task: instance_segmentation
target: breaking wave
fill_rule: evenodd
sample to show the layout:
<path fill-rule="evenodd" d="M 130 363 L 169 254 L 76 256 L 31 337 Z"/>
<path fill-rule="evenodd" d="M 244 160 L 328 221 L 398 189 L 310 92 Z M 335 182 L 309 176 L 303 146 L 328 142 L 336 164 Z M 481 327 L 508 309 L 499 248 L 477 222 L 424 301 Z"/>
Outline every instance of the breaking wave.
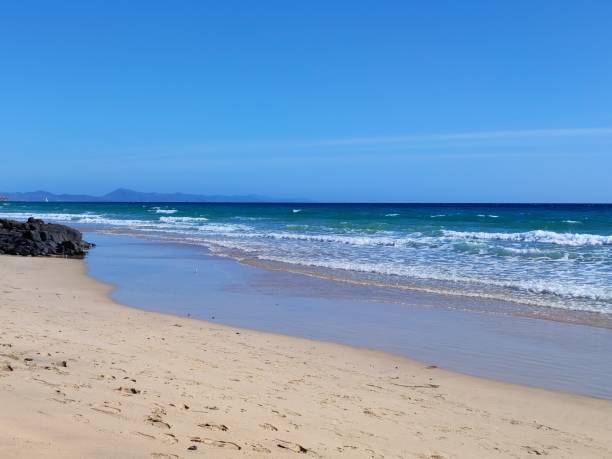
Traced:
<path fill-rule="evenodd" d="M 166 209 L 158 207 L 155 207 L 151 210 L 153 210 L 158 214 L 174 214 L 178 212 L 178 210 L 176 209 Z"/>
<path fill-rule="evenodd" d="M 448 230 L 442 230 L 442 235 L 448 238 L 470 240 L 489 240 L 508 241 L 551 244 L 573 246 L 596 245 L 607 245 L 612 244 L 612 235 L 602 235 L 578 233 L 559 233 L 551 231 L 538 230 L 525 232 L 513 233 L 487 232 L 468 232 Z"/>

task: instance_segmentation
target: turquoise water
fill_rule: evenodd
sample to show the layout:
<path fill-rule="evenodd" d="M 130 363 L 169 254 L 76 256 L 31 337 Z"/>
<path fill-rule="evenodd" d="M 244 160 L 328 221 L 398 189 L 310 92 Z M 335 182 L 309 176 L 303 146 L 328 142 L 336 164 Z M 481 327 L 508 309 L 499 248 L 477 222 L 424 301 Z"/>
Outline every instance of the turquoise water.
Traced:
<path fill-rule="evenodd" d="M 165 204 L 44 203 L 1 203 L 0 217 L 22 219 L 32 216 L 89 228 L 144 236 L 205 246 L 217 254 L 271 267 L 353 282 L 455 295 L 503 300 L 538 307 L 612 313 L 612 205 L 376 205 L 344 204 Z"/>

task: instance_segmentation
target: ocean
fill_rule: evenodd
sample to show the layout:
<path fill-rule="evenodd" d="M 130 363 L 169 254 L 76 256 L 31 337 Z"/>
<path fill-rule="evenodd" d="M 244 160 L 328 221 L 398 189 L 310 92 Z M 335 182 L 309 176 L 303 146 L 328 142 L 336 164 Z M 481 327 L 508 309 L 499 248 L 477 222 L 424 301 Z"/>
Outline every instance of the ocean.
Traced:
<path fill-rule="evenodd" d="M 214 254 L 237 259 L 244 263 L 342 281 L 406 291 L 430 292 L 459 297 L 511 302 L 529 307 L 608 314 L 612 313 L 612 205 L 408 204 L 249 204 L 219 203 L 189 204 L 167 203 L 30 203 L 0 202 L 0 217 L 22 220 L 31 216 L 50 221 L 65 223 L 88 230 L 139 236 L 165 241 L 205 246 Z"/>

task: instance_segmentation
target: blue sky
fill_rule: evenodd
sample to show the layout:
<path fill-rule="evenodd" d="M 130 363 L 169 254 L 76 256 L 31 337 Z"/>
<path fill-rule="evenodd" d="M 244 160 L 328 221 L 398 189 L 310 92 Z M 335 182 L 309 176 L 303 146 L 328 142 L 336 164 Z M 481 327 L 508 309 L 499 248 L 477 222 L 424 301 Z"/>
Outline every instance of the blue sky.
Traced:
<path fill-rule="evenodd" d="M 0 116 L 0 190 L 34 190 L 101 194 L 121 186 L 147 191 L 178 191 L 209 194 L 257 194 L 334 201 L 612 201 L 612 26 L 612 2 L 603 1 L 465 1 L 280 2 L 132 1 L 43 2 L 5 1 L 0 6 Z"/>

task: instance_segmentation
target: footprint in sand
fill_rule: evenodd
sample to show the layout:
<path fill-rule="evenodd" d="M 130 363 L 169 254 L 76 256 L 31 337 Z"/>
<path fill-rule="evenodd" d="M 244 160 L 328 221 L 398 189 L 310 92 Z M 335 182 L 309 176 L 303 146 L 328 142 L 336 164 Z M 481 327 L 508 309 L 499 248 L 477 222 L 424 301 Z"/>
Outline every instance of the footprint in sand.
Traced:
<path fill-rule="evenodd" d="M 242 447 L 235 443 L 231 442 L 211 439 L 207 438 L 195 437 L 191 437 L 189 441 L 200 443 L 207 445 L 225 448 L 237 450 L 241 450 Z"/>
<path fill-rule="evenodd" d="M 143 432 L 136 431 L 131 433 L 135 434 L 134 435 L 145 438 L 150 439 L 151 439 L 155 440 L 156 438 L 155 436 L 143 433 Z"/>
<path fill-rule="evenodd" d="M 289 450 L 298 453 L 306 454 L 309 450 L 301 445 L 295 443 L 277 439 L 277 446 L 280 448 Z"/>
<path fill-rule="evenodd" d="M 122 393 L 127 396 L 139 394 L 141 393 L 141 390 L 137 389 L 133 387 L 120 387 L 115 390 L 122 392 Z"/>
<path fill-rule="evenodd" d="M 521 448 L 525 449 L 528 454 L 540 456 L 543 455 L 548 455 L 548 453 L 546 450 L 542 449 L 538 449 L 531 446 L 524 446 Z"/>
<path fill-rule="evenodd" d="M 162 442 L 168 444 L 175 444 L 179 441 L 174 434 L 170 433 L 165 433 L 161 439 Z"/>
<path fill-rule="evenodd" d="M 273 425 L 269 423 L 265 423 L 259 426 L 263 428 L 263 429 L 273 431 L 278 431 L 278 428 Z"/>
<path fill-rule="evenodd" d="M 48 400 L 63 404 L 75 403 L 77 401 L 73 399 L 61 399 L 53 397 L 51 398 L 48 399 Z"/>
<path fill-rule="evenodd" d="M 371 449 L 365 449 L 365 451 L 369 454 L 371 458 L 382 459 L 384 459 L 384 456 L 376 452 Z M 437 459 L 444 459 L 441 457 Z M 428 458 L 431 459 L 431 458 L 432 457 Z"/>
<path fill-rule="evenodd" d="M 100 406 L 95 406 L 91 407 L 92 410 L 107 414 L 113 415 L 117 415 L 121 413 L 121 409 L 117 407 L 111 406 L 108 402 L 104 402 L 104 404 Z"/>
<path fill-rule="evenodd" d="M 198 426 L 209 430 L 223 431 L 227 431 L 228 427 L 227 426 L 223 424 L 205 423 L 203 424 L 198 424 Z"/>
<path fill-rule="evenodd" d="M 271 454 L 271 450 L 259 444 L 252 444 L 251 447 L 253 451 L 262 453 Z"/>
<path fill-rule="evenodd" d="M 159 415 L 151 415 L 146 418 L 146 422 L 150 424 L 151 425 L 162 428 L 169 429 L 171 428 L 170 424 L 164 421 L 163 420 Z"/>

